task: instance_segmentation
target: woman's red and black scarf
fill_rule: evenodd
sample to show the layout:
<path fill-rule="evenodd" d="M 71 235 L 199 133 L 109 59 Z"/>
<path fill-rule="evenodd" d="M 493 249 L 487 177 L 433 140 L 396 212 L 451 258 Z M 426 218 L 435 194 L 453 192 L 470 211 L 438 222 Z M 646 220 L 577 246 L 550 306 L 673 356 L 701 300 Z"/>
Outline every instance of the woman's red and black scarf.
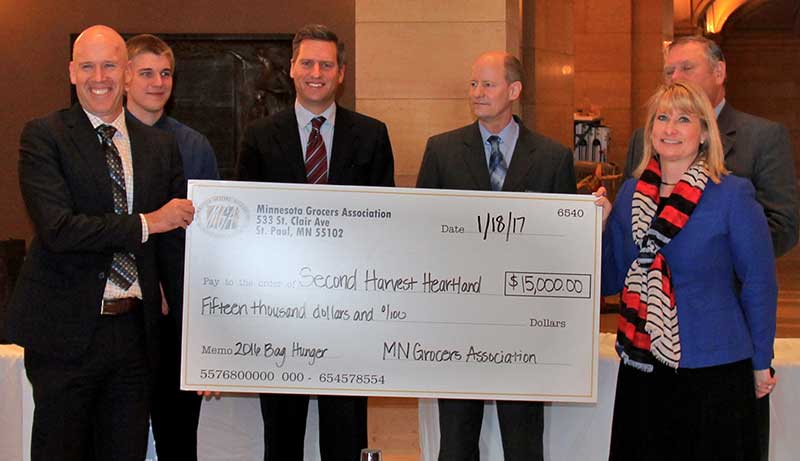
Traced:
<path fill-rule="evenodd" d="M 632 202 L 632 223 L 633 239 L 639 248 L 639 254 L 628 270 L 622 295 L 617 338 L 617 349 L 624 363 L 646 372 L 652 372 L 655 359 L 671 368 L 678 368 L 681 356 L 681 348 L 677 310 L 669 265 L 661 251 L 685 226 L 701 197 L 709 177 L 704 161 L 699 160 L 684 173 L 668 198 L 662 210 L 657 213 L 660 197 L 661 174 L 660 165 L 657 158 L 653 157 L 637 183 Z"/>

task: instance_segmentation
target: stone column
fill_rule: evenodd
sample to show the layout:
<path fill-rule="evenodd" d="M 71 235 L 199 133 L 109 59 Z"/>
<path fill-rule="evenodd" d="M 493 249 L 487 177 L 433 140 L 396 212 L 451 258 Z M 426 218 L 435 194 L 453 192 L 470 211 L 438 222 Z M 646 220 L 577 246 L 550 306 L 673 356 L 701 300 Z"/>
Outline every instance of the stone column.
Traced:
<path fill-rule="evenodd" d="M 524 0 L 522 9 L 523 25 L 522 53 L 526 77 L 523 92 L 523 112 L 526 125 L 535 131 L 552 138 L 569 147 L 573 146 L 574 78 L 574 57 L 573 24 L 574 5 L 572 0 Z"/>
<path fill-rule="evenodd" d="M 507 50 L 519 56 L 521 31 L 520 0 L 442 0 L 435 2 L 420 0 L 356 0 L 356 110 L 387 122 L 395 156 L 396 179 L 400 186 L 414 186 L 427 138 L 432 135 L 470 123 L 472 118 L 467 101 L 468 84 L 471 63 L 481 53 L 488 50 Z"/>
<path fill-rule="evenodd" d="M 663 66 L 664 62 L 663 50 L 666 42 L 671 41 L 673 36 L 673 5 L 672 0 L 653 0 L 645 2 L 633 2 L 632 67 L 632 129 L 644 126 L 646 114 L 645 105 L 658 86 L 664 82 Z M 627 139 L 619 139 L 619 142 L 627 142 Z"/>

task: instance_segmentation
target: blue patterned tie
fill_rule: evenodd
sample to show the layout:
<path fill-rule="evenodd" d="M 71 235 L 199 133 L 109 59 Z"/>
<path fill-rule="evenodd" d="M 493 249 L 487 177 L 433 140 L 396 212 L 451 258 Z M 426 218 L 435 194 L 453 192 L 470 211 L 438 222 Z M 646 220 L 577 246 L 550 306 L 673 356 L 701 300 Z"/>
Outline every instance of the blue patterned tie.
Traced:
<path fill-rule="evenodd" d="M 493 135 L 487 138 L 490 145 L 491 150 L 489 163 L 489 167 L 491 187 L 493 191 L 498 191 L 502 190 L 507 171 L 506 163 L 499 146 L 501 139 L 499 136 Z"/>
<path fill-rule="evenodd" d="M 105 125 L 97 126 L 96 130 L 101 139 L 106 158 L 110 179 L 111 177 L 114 205 L 115 214 L 128 214 L 128 206 L 124 172 L 119 152 L 112 140 L 116 130 L 115 126 Z M 126 290 L 130 287 L 137 278 L 137 270 L 134 256 L 130 253 L 114 253 L 109 277 L 114 284 Z"/>

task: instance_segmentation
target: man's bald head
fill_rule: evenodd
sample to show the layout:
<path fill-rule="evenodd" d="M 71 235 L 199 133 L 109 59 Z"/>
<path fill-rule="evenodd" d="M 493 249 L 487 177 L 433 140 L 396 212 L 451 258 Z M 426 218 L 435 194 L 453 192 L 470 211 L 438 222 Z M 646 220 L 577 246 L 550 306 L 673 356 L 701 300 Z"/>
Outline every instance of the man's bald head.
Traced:
<path fill-rule="evenodd" d="M 109 27 L 101 25 L 95 25 L 84 30 L 78 37 L 73 46 L 72 60 L 69 65 L 69 70 L 71 83 L 75 85 L 80 104 L 87 111 L 107 122 L 113 121 L 122 111 L 122 100 L 125 75 L 127 64 L 127 51 L 125 41 L 117 32 Z"/>
<path fill-rule="evenodd" d="M 89 27 L 80 33 L 74 43 L 73 48 L 72 59 L 75 60 L 76 56 L 76 52 L 80 51 L 84 47 L 101 42 L 116 47 L 121 47 L 125 53 L 125 59 L 127 59 L 127 50 L 125 42 L 121 35 L 113 29 L 104 25 L 95 25 Z"/>

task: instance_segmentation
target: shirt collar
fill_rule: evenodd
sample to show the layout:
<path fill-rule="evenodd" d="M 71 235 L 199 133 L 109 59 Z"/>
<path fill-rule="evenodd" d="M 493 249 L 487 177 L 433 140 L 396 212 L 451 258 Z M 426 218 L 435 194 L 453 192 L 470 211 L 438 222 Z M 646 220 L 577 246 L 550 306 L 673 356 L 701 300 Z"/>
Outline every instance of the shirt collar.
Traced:
<path fill-rule="evenodd" d="M 513 117 L 510 122 L 498 133 L 496 134 L 500 139 L 501 144 L 509 142 L 509 140 L 515 139 L 518 134 L 519 128 L 518 124 Z M 488 143 L 488 138 L 493 135 L 479 122 L 478 124 L 482 139 L 485 144 Z"/>
<path fill-rule="evenodd" d="M 295 109 L 298 125 L 301 129 L 307 126 L 310 126 L 311 120 L 319 116 L 325 117 L 325 125 L 328 125 L 332 127 L 335 125 L 336 103 L 332 103 L 328 108 L 318 115 L 309 111 L 296 100 L 295 103 Z"/>
<path fill-rule="evenodd" d="M 125 121 L 125 110 L 122 110 L 116 119 L 110 123 L 104 121 L 95 115 L 89 112 L 84 109 L 84 113 L 85 112 L 90 122 L 95 129 L 99 126 L 105 124 L 113 126 L 117 131 L 117 133 L 121 134 L 124 138 L 128 138 L 127 127 Z"/>
<path fill-rule="evenodd" d="M 714 109 L 715 114 L 716 118 L 718 118 L 720 114 L 726 103 L 726 101 L 723 97 L 723 99 Z"/>

